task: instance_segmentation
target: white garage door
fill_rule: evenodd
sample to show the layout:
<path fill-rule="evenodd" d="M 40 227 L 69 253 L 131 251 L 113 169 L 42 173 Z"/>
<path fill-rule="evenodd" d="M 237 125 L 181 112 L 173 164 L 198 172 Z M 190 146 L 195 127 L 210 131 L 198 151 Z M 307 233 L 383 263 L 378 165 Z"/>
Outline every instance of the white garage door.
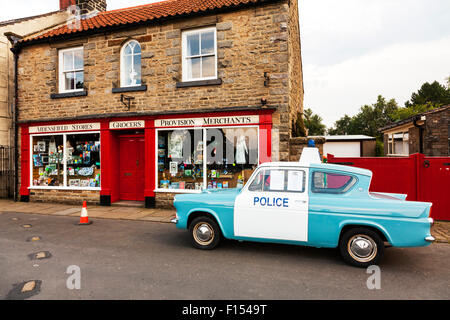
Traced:
<path fill-rule="evenodd" d="M 324 145 L 324 154 L 332 154 L 337 157 L 360 157 L 360 142 L 326 142 Z"/>

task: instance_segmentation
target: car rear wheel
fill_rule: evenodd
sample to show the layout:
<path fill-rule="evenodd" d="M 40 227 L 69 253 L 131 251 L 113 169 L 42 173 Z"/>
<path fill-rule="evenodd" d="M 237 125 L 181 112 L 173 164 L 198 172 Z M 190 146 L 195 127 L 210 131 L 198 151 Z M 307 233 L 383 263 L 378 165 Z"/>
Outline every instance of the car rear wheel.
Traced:
<path fill-rule="evenodd" d="M 380 236 L 375 231 L 365 228 L 354 228 L 345 232 L 341 237 L 339 247 L 342 258 L 347 263 L 353 266 L 365 268 L 371 265 L 376 265 L 381 259 L 384 253 L 384 243 Z"/>
<path fill-rule="evenodd" d="M 219 244 L 221 237 L 221 231 L 219 227 L 216 222 L 212 219 L 205 216 L 194 219 L 191 224 L 189 229 L 192 238 L 192 242 L 195 248 L 205 250 L 211 250 L 215 248 Z"/>

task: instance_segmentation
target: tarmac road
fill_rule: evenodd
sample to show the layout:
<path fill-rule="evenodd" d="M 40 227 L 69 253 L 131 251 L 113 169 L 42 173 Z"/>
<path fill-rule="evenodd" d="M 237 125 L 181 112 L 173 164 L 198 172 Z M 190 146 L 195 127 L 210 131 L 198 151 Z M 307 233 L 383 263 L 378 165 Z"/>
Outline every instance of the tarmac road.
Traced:
<path fill-rule="evenodd" d="M 179 299 L 183 300 L 268 299 L 444 299 L 450 299 L 450 244 L 435 244 L 422 248 L 388 248 L 381 266 L 381 289 L 368 290 L 367 279 L 371 276 L 366 270 L 347 266 L 341 260 L 336 250 L 282 245 L 226 241 L 214 251 L 202 251 L 192 248 L 188 232 L 176 229 L 174 225 L 150 222 L 97 219 L 89 226 L 75 226 L 79 218 L 13 213 L 0 213 L 0 299 L 23 299 L 23 296 L 11 294 L 14 285 L 31 280 L 41 280 L 40 289 L 28 299 L 69 299 L 126 299 Z M 80 290 L 67 288 L 66 283 L 71 274 L 66 273 L 68 266 L 77 265 L 81 270 Z M 41 260 L 32 260 L 31 254 L 42 251 L 50 253 L 51 257 Z M 39 242 L 26 241 L 34 236 L 42 237 Z M 32 224 L 31 228 L 23 228 L 23 224 Z"/>

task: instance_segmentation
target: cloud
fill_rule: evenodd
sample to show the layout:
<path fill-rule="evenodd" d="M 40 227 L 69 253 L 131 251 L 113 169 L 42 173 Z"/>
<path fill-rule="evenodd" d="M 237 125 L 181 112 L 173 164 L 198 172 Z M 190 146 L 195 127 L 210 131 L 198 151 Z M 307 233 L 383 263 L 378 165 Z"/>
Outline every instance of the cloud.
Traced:
<path fill-rule="evenodd" d="M 446 77 L 450 76 L 450 35 L 437 40 L 396 44 L 332 65 L 322 65 L 308 64 L 304 65 L 305 98 L 305 108 L 310 108 L 324 119 L 324 123 L 329 127 L 337 120 L 346 114 L 353 115 L 357 113 L 362 105 L 375 103 L 379 93 L 388 99 L 395 98 L 401 107 L 405 101 L 409 99 L 412 93 L 418 90 L 423 83 L 436 80 L 443 84 Z"/>
<path fill-rule="evenodd" d="M 303 54 L 303 60 L 307 63 L 319 65 L 335 64 L 353 57 L 357 57 L 393 44 L 434 40 L 450 35 L 450 0 L 382 0 L 372 1 L 350 0 L 299 0 L 299 5 Z"/>

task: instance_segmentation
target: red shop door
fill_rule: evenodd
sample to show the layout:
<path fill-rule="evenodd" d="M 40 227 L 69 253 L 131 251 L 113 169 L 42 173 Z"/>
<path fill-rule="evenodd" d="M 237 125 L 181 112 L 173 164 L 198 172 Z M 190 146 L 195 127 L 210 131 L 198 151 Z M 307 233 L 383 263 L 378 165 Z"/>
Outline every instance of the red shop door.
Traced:
<path fill-rule="evenodd" d="M 141 136 L 122 136 L 120 139 L 120 162 L 119 166 L 120 176 L 119 182 L 120 194 L 120 200 L 135 201 L 144 201 L 145 175 L 145 139 Z"/>

